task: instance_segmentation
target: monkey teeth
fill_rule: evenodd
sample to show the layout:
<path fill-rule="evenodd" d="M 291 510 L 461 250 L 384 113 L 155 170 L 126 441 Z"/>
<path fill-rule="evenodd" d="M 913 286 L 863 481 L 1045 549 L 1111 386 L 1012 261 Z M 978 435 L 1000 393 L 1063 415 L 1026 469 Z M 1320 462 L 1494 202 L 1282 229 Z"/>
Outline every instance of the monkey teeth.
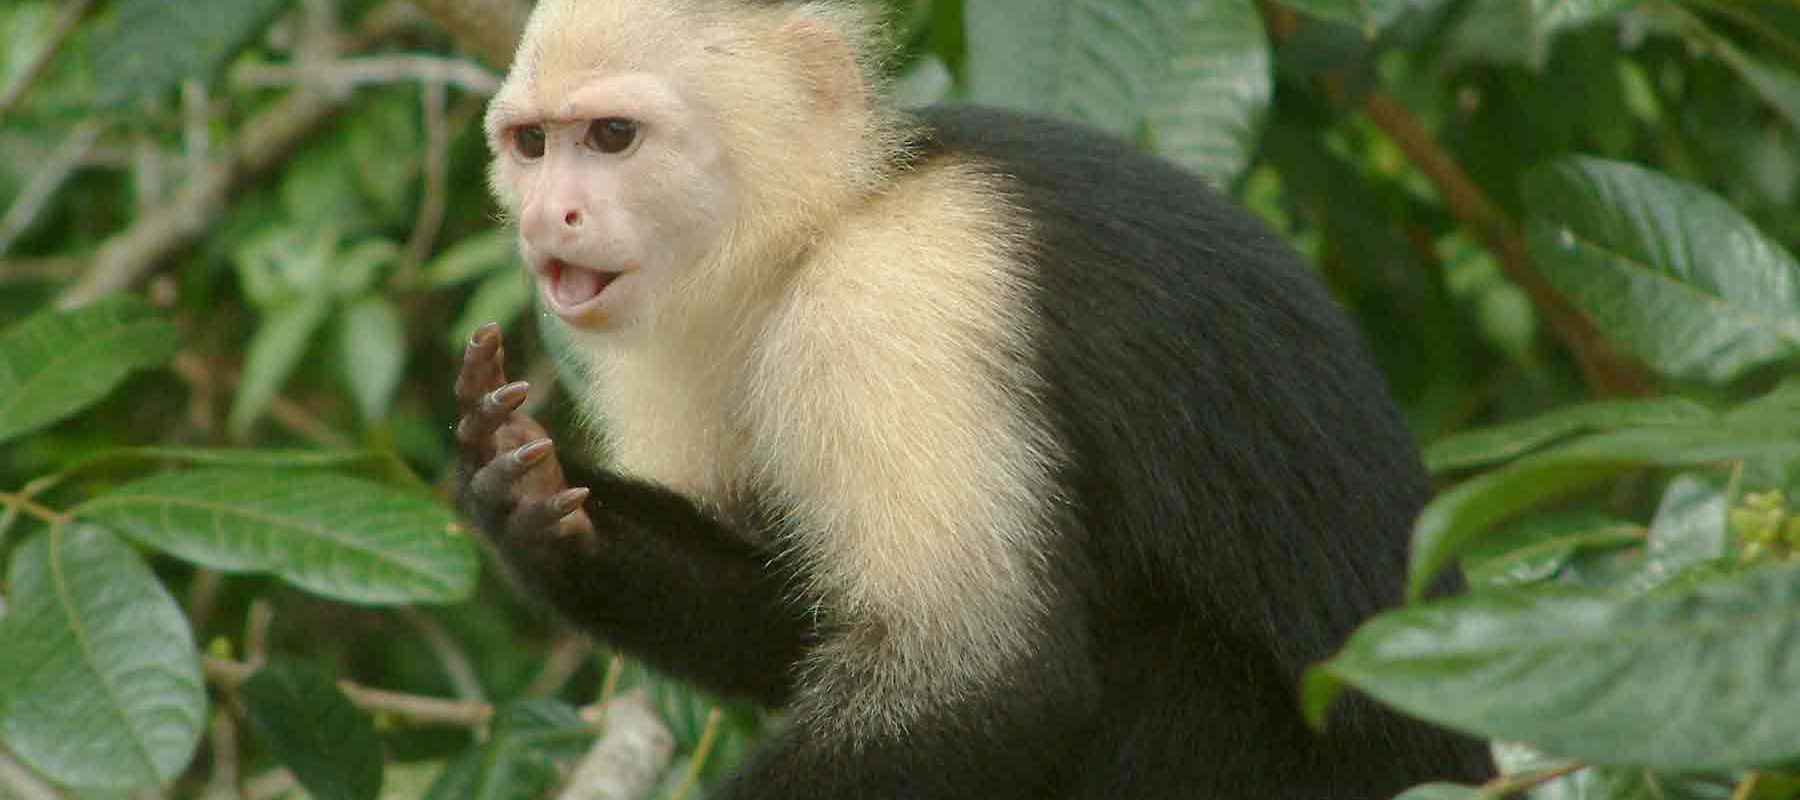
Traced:
<path fill-rule="evenodd" d="M 548 281 L 551 296 L 558 305 L 570 309 L 597 298 L 619 273 L 604 272 L 576 266 L 559 259 L 548 260 L 544 270 L 544 277 Z"/>

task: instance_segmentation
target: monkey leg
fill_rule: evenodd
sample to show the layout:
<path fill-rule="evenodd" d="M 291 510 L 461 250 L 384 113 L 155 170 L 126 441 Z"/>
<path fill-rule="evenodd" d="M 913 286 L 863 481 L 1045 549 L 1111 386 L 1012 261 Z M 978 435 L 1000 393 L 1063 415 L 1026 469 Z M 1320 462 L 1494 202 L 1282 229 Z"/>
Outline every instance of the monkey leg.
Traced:
<path fill-rule="evenodd" d="M 523 586 L 531 587 L 573 622 L 666 671 L 725 693 L 746 695 L 772 705 L 784 701 L 811 627 L 788 599 L 786 585 L 772 569 L 770 556 L 742 539 L 687 498 L 664 488 L 607 472 L 581 476 L 587 486 L 568 487 L 551 439 L 536 421 L 517 411 L 530 389 L 524 383 L 506 383 L 498 329 L 488 325 L 471 340 L 456 387 L 463 414 L 456 429 L 460 452 L 456 494 L 467 515 L 481 527 Z"/>

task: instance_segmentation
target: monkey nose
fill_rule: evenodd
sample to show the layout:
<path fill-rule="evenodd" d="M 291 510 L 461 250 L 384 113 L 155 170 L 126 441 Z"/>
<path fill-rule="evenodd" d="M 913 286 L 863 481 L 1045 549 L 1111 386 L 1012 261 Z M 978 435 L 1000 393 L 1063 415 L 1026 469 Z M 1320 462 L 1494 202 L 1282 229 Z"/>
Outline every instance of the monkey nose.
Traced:
<path fill-rule="evenodd" d="M 565 212 L 563 216 L 563 224 L 569 228 L 580 228 L 584 219 L 580 211 L 576 209 L 570 209 Z"/>

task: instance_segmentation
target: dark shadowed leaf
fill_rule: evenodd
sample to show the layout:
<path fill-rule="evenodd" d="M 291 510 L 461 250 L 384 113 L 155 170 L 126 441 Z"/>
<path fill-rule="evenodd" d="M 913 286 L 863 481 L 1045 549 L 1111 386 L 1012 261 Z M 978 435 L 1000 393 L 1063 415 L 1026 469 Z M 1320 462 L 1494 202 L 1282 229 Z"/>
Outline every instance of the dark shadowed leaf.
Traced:
<path fill-rule="evenodd" d="M 180 609 L 133 550 L 103 529 L 71 524 L 27 540 L 13 557 L 8 576 L 8 614 L 0 624 L 0 670 L 9 673 L 14 687 L 0 723 L 0 736 L 21 759 L 54 781 L 78 787 L 125 789 L 166 783 L 183 771 L 196 748 L 205 720 L 206 699 L 192 636 Z"/>
<path fill-rule="evenodd" d="M 452 760 L 425 794 L 425 800 L 525 800 L 542 796 L 560 777 L 558 762 L 570 763 L 586 751 L 594 736 L 573 708 L 551 699 L 514 703 L 501 709 L 495 718 L 490 739 Z"/>
<path fill-rule="evenodd" d="M 186 78 L 208 78 L 286 4 L 286 0 L 120 0 L 101 24 L 100 41 L 95 44 L 96 72 L 109 77 L 97 98 L 97 105 L 115 109 L 169 90 Z"/>
<path fill-rule="evenodd" d="M 1442 3 L 1446 0 L 1288 0 L 1284 5 L 1324 19 L 1334 20 L 1354 26 L 1363 31 L 1365 35 L 1372 36 L 1397 18 L 1411 6 L 1426 6 Z"/>
<path fill-rule="evenodd" d="M 1702 424 L 1713 420 L 1714 414 L 1703 405 L 1680 396 L 1594 402 L 1566 407 L 1518 422 L 1456 434 L 1439 440 L 1424 449 L 1424 457 L 1429 469 L 1435 473 L 1468 468 L 1515 458 L 1578 432 L 1650 426 Z"/>
<path fill-rule="evenodd" d="M 1800 663 L 1792 650 L 1800 637 L 1800 566 L 1776 565 L 1673 590 L 1636 595 L 1601 592 L 1489 592 L 1383 613 L 1360 629 L 1338 656 L 1308 672 L 1305 692 L 1309 717 L 1321 721 L 1333 694 L 1347 684 L 1420 718 L 1482 736 L 1529 742 L 1551 752 L 1599 764 L 1653 764 L 1672 770 L 1745 769 L 1791 763 L 1800 753 Z"/>
<path fill-rule="evenodd" d="M 465 599 L 473 587 L 478 568 L 472 544 L 446 508 L 418 495 L 330 473 L 239 468 L 169 472 L 140 479 L 78 506 L 71 513 L 103 524 L 168 553 L 216 570 L 271 572 L 300 587 L 338 600 L 368 604 L 424 602 L 443 603 Z"/>
<path fill-rule="evenodd" d="M 1227 184 L 1245 168 L 1256 146 L 1272 89 L 1269 46 L 1258 12 L 1251 0 L 1204 0 L 1187 4 L 1185 21 L 1166 75 L 1152 88 L 1148 108 L 1151 143 L 1157 153 L 1220 184 Z"/>
<path fill-rule="evenodd" d="M 312 666 L 297 662 L 277 661 L 258 671 L 238 690 L 246 705 L 248 719 L 258 735 L 316 800 L 375 800 L 381 789 L 384 760 L 372 718 L 354 706 L 327 675 Z"/>
<path fill-rule="evenodd" d="M 178 344 L 178 333 L 168 321 L 153 315 L 148 306 L 132 296 L 116 295 L 86 308 L 69 312 L 43 311 L 0 333 L 0 443 L 72 416 L 107 395 L 134 370 L 160 365 L 173 356 Z"/>
<path fill-rule="evenodd" d="M 1554 39 L 1559 33 L 1597 21 L 1635 4 L 1639 0 L 1474 0 L 1449 35 L 1445 59 L 1451 65 L 1472 61 L 1519 65 L 1536 69 L 1545 66 Z"/>
<path fill-rule="evenodd" d="M 1605 333 L 1655 369 L 1672 377 L 1724 383 L 1751 369 L 1800 356 L 1800 264 L 1723 201 L 1703 189 L 1630 164 L 1572 156 L 1531 172 L 1523 184 L 1529 212 L 1528 237 L 1533 257 L 1549 280 L 1593 318 Z"/>

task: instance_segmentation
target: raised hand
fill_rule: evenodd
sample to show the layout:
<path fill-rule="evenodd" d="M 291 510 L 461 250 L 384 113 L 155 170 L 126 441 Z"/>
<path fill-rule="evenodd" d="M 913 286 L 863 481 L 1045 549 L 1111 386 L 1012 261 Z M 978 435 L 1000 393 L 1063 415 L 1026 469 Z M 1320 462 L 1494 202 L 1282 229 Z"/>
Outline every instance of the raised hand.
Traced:
<path fill-rule="evenodd" d="M 456 490 L 459 503 L 501 548 L 559 540 L 584 545 L 593 543 L 594 527 L 583 506 L 590 490 L 567 485 L 551 439 L 541 424 L 518 410 L 529 393 L 528 383 L 505 381 L 504 356 L 499 327 L 491 322 L 478 330 L 469 343 L 454 390 L 462 413 L 455 430 L 459 449 Z"/>

